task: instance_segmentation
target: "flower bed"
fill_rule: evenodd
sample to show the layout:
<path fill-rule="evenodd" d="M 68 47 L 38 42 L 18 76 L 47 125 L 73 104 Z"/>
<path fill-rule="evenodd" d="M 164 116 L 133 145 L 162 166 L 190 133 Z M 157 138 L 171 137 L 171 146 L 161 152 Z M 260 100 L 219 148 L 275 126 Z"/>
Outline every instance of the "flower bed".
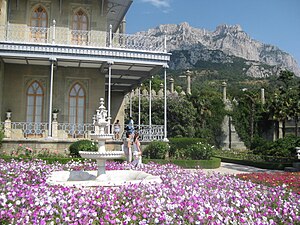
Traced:
<path fill-rule="evenodd" d="M 237 177 L 238 177 L 245 180 L 250 180 L 253 182 L 262 184 L 275 187 L 277 186 L 281 186 L 282 185 L 287 187 L 288 188 L 292 189 L 292 190 L 300 195 L 300 172 L 276 172 L 272 173 L 256 173 L 242 174 L 238 174 Z"/>
<path fill-rule="evenodd" d="M 271 187 L 239 179 L 233 176 L 223 176 L 219 174 L 205 175 L 201 170 L 192 173 L 171 164 L 164 165 L 152 164 L 147 164 L 142 168 L 145 172 L 160 176 L 163 181 L 162 184 L 150 185 L 132 185 L 115 188 L 98 187 L 94 188 L 82 188 L 55 186 L 49 186 L 46 182 L 47 176 L 54 170 L 96 170 L 96 163 L 91 161 L 79 162 L 72 161 L 64 165 L 58 163 L 50 165 L 41 160 L 21 161 L 12 160 L 8 163 L 0 158 L 0 224 L 234 224 L 300 224 L 299 212 L 300 196 L 282 186 Z M 107 162 L 106 170 L 119 169 L 134 169 L 126 164 Z"/>

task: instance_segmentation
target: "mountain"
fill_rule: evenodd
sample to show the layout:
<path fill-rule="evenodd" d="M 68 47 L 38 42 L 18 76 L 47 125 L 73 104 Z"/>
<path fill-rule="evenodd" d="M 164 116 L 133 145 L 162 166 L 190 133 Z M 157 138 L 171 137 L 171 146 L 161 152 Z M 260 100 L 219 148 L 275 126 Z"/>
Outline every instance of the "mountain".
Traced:
<path fill-rule="evenodd" d="M 209 31 L 204 29 L 194 28 L 185 22 L 180 24 L 171 24 L 161 25 L 153 29 L 137 33 L 142 36 L 155 37 L 159 37 L 162 41 L 166 35 L 167 43 L 167 48 L 172 54 L 170 68 L 175 70 L 184 69 L 200 68 L 204 65 L 213 64 L 218 64 L 222 65 L 229 64 L 234 64 L 237 60 L 240 64 L 240 72 L 248 76 L 257 77 L 267 77 L 276 74 L 282 69 L 287 69 L 294 72 L 298 76 L 300 76 L 300 67 L 292 56 L 276 47 L 269 44 L 265 44 L 251 38 L 247 33 L 243 31 L 240 25 L 221 25 L 217 27 L 215 31 Z M 140 40 L 146 42 L 152 38 Z M 152 43 L 144 43 L 150 45 Z"/>

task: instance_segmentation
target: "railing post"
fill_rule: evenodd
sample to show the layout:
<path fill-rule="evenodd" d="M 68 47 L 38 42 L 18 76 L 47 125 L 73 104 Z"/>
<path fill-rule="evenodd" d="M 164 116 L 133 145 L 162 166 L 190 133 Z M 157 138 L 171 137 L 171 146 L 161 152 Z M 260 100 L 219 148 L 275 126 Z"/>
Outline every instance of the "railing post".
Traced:
<path fill-rule="evenodd" d="M 52 137 L 54 138 L 58 138 L 58 122 L 55 118 L 52 123 Z"/>
<path fill-rule="evenodd" d="M 56 20 L 53 20 L 53 24 L 52 29 L 53 29 L 52 38 L 52 44 L 55 44 L 56 28 Z"/>
<path fill-rule="evenodd" d="M 109 30 L 109 46 L 111 49 L 112 45 L 112 26 L 110 23 Z"/>
<path fill-rule="evenodd" d="M 6 138 L 11 138 L 11 135 L 12 131 L 11 133 L 12 128 L 12 124 L 10 118 L 7 118 L 4 123 L 4 134 Z"/>

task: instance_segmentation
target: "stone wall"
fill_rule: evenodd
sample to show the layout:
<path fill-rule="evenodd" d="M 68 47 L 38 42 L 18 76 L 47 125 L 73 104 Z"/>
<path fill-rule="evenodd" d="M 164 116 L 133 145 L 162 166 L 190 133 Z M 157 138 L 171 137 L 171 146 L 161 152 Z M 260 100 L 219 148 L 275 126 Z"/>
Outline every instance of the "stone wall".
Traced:
<path fill-rule="evenodd" d="M 12 112 L 12 122 L 26 122 L 26 94 L 28 86 L 34 81 L 36 80 L 41 83 L 44 89 L 43 120 L 41 121 L 48 122 L 49 92 L 50 66 L 35 66 L 12 64 L 5 64 L 5 69 L 4 82 L 0 82 L 0 86 L 1 85 L 6 84 L 0 90 L 0 102 L 1 100 L 1 92 L 3 95 L 3 100 L 1 114 L 1 120 L 5 121 L 5 113 L 9 108 Z M 53 97 L 53 108 L 56 108 L 60 110 L 58 114 L 58 122 L 68 122 L 69 92 L 73 84 L 77 82 L 82 85 L 86 92 L 86 112 L 85 119 L 86 123 L 92 123 L 92 117 L 99 106 L 99 101 L 100 97 L 105 98 L 106 93 L 105 88 L 105 74 L 102 74 L 98 69 L 78 68 L 58 67 L 54 72 Z M 123 93 L 112 93 L 112 104 L 111 113 L 113 122 L 117 117 L 120 121 L 124 121 Z M 2 69 L 4 65 L 0 63 L 0 81 L 3 79 L 3 74 Z"/>

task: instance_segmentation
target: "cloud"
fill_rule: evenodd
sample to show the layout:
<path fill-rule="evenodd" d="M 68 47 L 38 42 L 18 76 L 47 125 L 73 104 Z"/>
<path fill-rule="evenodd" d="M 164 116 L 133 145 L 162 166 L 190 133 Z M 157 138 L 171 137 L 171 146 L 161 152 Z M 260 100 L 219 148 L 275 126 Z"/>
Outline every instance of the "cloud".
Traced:
<path fill-rule="evenodd" d="M 158 8 L 161 9 L 165 12 L 167 12 L 170 7 L 171 7 L 170 4 L 170 0 L 142 0 L 142 2 L 144 2 L 149 3 Z"/>

